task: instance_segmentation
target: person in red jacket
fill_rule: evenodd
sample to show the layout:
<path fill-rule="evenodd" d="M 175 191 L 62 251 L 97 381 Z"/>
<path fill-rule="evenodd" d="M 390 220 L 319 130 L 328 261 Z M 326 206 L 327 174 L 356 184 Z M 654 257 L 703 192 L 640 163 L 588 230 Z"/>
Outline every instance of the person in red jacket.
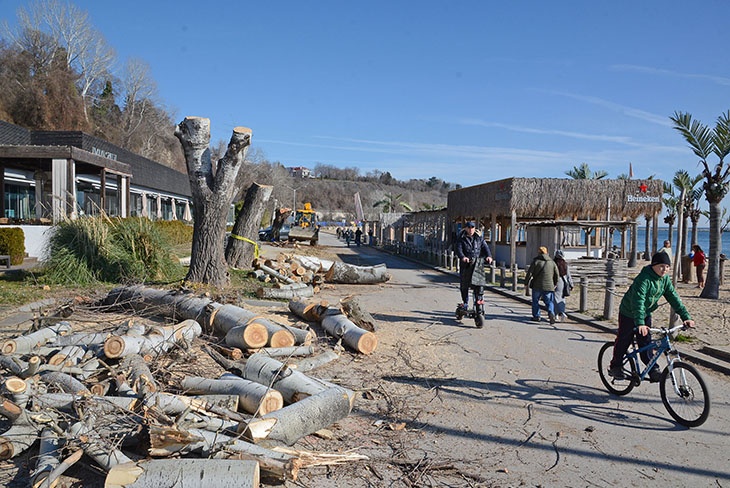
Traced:
<path fill-rule="evenodd" d="M 696 268 L 697 277 L 698 281 L 698 287 L 703 288 L 705 284 L 704 272 L 706 264 L 706 258 L 704 253 L 699 245 L 695 244 L 691 247 L 693 254 L 693 263 Z"/>

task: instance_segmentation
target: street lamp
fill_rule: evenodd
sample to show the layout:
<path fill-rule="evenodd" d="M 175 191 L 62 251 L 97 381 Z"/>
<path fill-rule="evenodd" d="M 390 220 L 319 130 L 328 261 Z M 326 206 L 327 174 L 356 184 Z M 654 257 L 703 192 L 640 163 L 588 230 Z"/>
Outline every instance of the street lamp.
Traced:
<path fill-rule="evenodd" d="M 297 190 L 301 188 L 302 186 L 296 187 L 298 188 L 291 187 L 287 185 L 281 185 L 293 191 L 293 207 L 292 212 L 293 210 L 294 215 L 296 215 L 296 194 Z"/>

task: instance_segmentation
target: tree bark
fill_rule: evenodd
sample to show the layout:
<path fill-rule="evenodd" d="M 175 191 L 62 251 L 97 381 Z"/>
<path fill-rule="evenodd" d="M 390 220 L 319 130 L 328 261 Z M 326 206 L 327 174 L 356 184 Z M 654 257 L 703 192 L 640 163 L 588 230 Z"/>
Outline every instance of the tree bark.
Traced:
<path fill-rule="evenodd" d="M 258 184 L 254 182 L 247 190 L 243 206 L 237 217 L 225 251 L 225 259 L 230 267 L 242 269 L 252 268 L 252 262 L 255 256 L 255 245 L 237 238 L 233 236 L 243 237 L 257 244 L 258 240 L 258 232 L 265 205 L 273 191 L 273 187 Z"/>
<path fill-rule="evenodd" d="M 370 313 L 364 308 L 360 302 L 359 297 L 355 296 L 351 296 L 341 301 L 341 307 L 343 311 L 351 321 L 363 329 L 374 333 L 377 329 L 377 323 Z"/>
<path fill-rule="evenodd" d="M 252 131 L 244 127 L 234 128 L 226 153 L 218 162 L 214 173 L 210 155 L 210 122 L 208 118 L 186 117 L 177 127 L 175 134 L 182 146 L 186 162 L 195 211 L 193 238 L 190 267 L 185 280 L 189 281 L 205 283 L 220 287 L 227 285 L 230 279 L 224 257 L 223 243 L 225 235 L 226 219 L 236 190 L 235 183 L 247 150 L 251 143 Z"/>
<path fill-rule="evenodd" d="M 281 299 L 308 298 L 314 296 L 314 288 L 310 284 L 295 288 L 267 288 L 263 287 L 258 289 L 256 293 L 258 298 Z"/>
<path fill-rule="evenodd" d="M 280 208 L 275 211 L 275 216 L 274 221 L 272 224 L 271 236 L 274 241 L 279 241 L 281 228 L 286 221 L 290 214 L 292 210 L 287 208 Z"/>
<path fill-rule="evenodd" d="M 327 351 L 311 358 L 306 358 L 296 362 L 293 366 L 296 366 L 296 370 L 303 373 L 310 371 L 330 362 L 338 359 L 339 355 L 333 351 Z"/>
<path fill-rule="evenodd" d="M 289 310 L 295 315 L 303 320 L 311 322 L 316 322 L 321 319 L 321 315 L 328 306 L 328 302 L 323 300 L 318 302 L 309 302 L 295 298 L 290 300 L 288 306 Z"/>
<path fill-rule="evenodd" d="M 347 284 L 370 284 L 387 282 L 390 278 L 385 264 L 380 264 L 373 266 L 356 266 L 336 261 L 327 273 L 325 278 L 329 282 Z"/>
<path fill-rule="evenodd" d="M 710 214 L 709 248 L 707 274 L 705 285 L 700 295 L 701 298 L 715 299 L 719 299 L 720 273 L 720 254 L 722 253 L 721 228 L 721 200 L 711 199 L 708 198 Z"/>
<path fill-rule="evenodd" d="M 42 346 L 51 341 L 57 336 L 66 334 L 71 332 L 71 325 L 67 322 L 60 322 L 57 324 L 43 328 L 30 334 L 18 337 L 4 342 L 1 349 L 2 354 L 21 354 L 30 353 L 34 348 Z"/>
<path fill-rule="evenodd" d="M 269 337 L 268 330 L 261 324 L 254 322 L 249 324 L 234 327 L 227 332 L 225 338 L 226 345 L 242 349 L 258 348 L 263 347 L 267 344 Z"/>
<path fill-rule="evenodd" d="M 286 358 L 294 356 L 310 356 L 314 354 L 314 346 L 293 346 L 291 347 L 272 347 L 249 350 L 249 352 L 256 354 L 260 353 L 274 358 Z"/>
<path fill-rule="evenodd" d="M 108 488 L 210 488 L 259 488 L 259 464 L 254 461 L 246 461 L 215 459 L 162 459 L 133 462 L 117 465 L 109 471 L 104 486 Z"/>
<path fill-rule="evenodd" d="M 53 429 L 47 427 L 42 430 L 40 437 L 40 441 L 39 454 L 36 463 L 36 467 L 31 476 L 30 487 L 39 487 L 42 482 L 46 479 L 53 470 L 61 464 L 61 457 L 62 453 L 60 440 L 57 434 Z"/>
<path fill-rule="evenodd" d="M 338 309 L 330 307 L 323 317 L 321 323 L 326 332 L 335 337 L 343 339 L 341 340 L 353 349 L 364 354 L 370 354 L 377 348 L 377 336 L 373 333 L 360 328 L 351 321 Z"/>
<path fill-rule="evenodd" d="M 254 414 L 258 412 L 262 415 L 283 407 L 283 396 L 277 391 L 265 385 L 244 378 L 218 380 L 199 377 L 185 377 L 181 383 L 182 388 L 190 392 L 198 393 L 235 394 L 239 396 L 239 410 Z"/>

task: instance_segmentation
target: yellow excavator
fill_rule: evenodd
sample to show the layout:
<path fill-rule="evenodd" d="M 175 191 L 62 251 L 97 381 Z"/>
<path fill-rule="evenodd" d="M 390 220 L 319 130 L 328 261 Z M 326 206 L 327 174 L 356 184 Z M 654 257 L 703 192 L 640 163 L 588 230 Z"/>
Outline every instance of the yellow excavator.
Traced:
<path fill-rule="evenodd" d="M 304 203 L 304 209 L 295 210 L 294 221 L 291 226 L 288 239 L 292 241 L 309 241 L 312 246 L 317 244 L 319 233 L 319 225 L 316 216 L 316 212 L 312 208 L 311 203 Z"/>

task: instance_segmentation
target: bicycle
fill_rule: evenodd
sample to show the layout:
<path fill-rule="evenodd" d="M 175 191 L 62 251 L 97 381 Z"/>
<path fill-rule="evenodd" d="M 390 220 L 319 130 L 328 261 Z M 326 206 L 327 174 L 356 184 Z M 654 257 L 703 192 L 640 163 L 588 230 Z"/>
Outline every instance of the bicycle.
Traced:
<path fill-rule="evenodd" d="M 644 379 L 663 353 L 668 363 L 662 372 L 659 382 L 660 394 L 664 405 L 673 419 L 685 427 L 696 427 L 703 424 L 708 418 L 710 410 L 710 398 L 709 391 L 703 378 L 694 366 L 682 361 L 677 350 L 672 346 L 670 338 L 674 333 L 685 328 L 683 324 L 670 329 L 649 328 L 651 332 L 661 335 L 642 348 L 637 348 L 635 337 L 631 347 L 623 359 L 622 366 L 625 379 L 619 379 L 609 376 L 608 371 L 613 354 L 614 342 L 608 342 L 601 347 L 598 356 L 598 367 L 601 381 L 610 393 L 620 396 L 626 395 Z M 639 356 L 642 352 L 656 349 L 652 358 L 643 371 L 639 368 Z"/>

